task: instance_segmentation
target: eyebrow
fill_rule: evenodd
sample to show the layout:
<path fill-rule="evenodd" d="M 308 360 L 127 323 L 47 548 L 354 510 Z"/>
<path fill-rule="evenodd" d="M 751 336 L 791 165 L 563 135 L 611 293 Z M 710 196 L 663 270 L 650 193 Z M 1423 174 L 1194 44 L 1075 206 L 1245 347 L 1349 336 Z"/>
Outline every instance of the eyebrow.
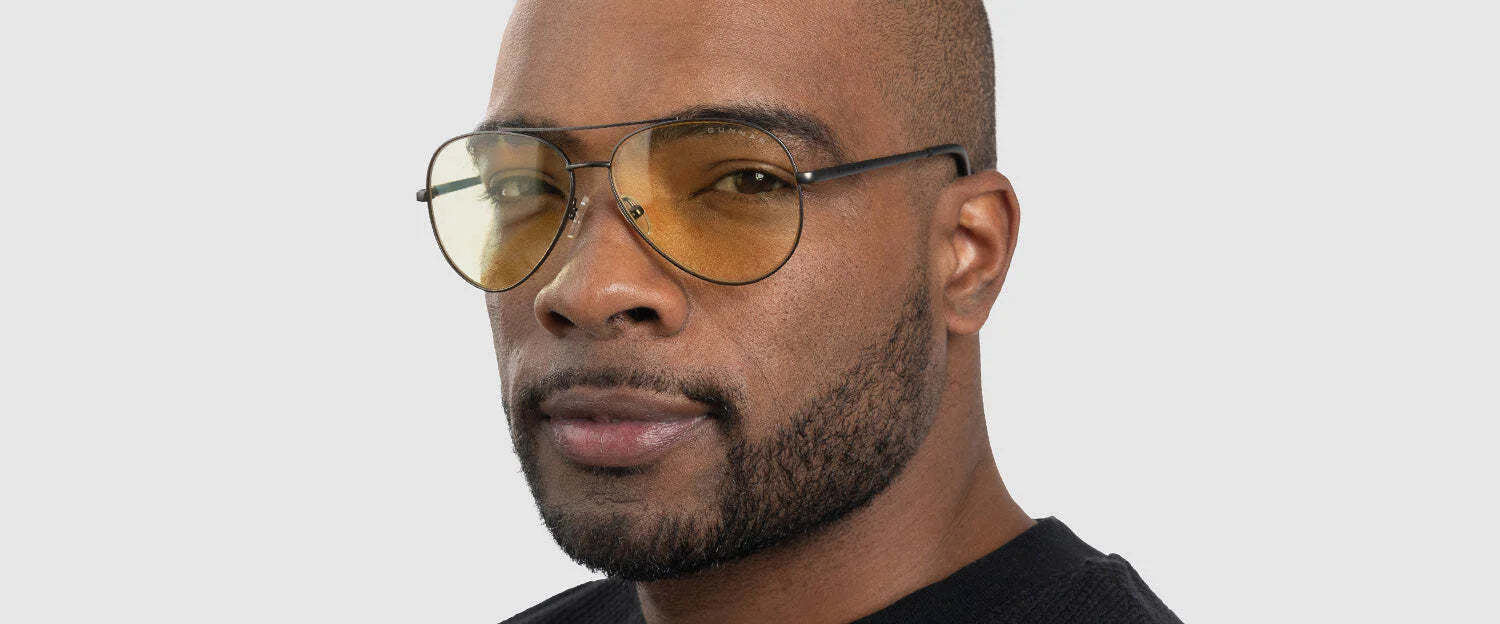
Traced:
<path fill-rule="evenodd" d="M 827 123 L 814 115 L 780 106 L 756 103 L 744 104 L 733 103 L 694 106 L 669 113 L 658 120 L 728 119 L 747 122 L 766 129 L 791 146 L 818 153 L 838 163 L 847 162 L 845 149 Z M 529 115 L 514 115 L 501 118 L 488 119 L 477 125 L 477 131 L 519 131 L 537 135 L 568 151 L 576 151 L 583 143 L 576 131 L 647 124 L 657 120 L 642 122 L 623 122 L 584 126 L 565 127 L 548 117 Z"/>
<path fill-rule="evenodd" d="M 582 146 L 582 141 L 570 131 L 545 131 L 545 129 L 564 127 L 551 118 L 522 115 L 515 115 L 507 117 L 487 119 L 476 126 L 475 131 L 520 131 L 538 136 L 558 146 L 566 152 L 576 153 Z"/>
<path fill-rule="evenodd" d="M 784 107 L 764 104 L 732 104 L 728 105 L 709 105 L 680 110 L 673 116 L 682 119 L 723 118 L 749 122 L 765 129 L 785 141 L 822 154 L 839 162 L 845 162 L 845 149 L 827 123 L 814 115 Z"/>

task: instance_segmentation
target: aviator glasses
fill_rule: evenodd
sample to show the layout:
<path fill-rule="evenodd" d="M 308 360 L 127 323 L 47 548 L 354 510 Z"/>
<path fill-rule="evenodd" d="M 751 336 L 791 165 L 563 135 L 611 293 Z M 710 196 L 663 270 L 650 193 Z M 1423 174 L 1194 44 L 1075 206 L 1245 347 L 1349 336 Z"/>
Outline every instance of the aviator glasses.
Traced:
<path fill-rule="evenodd" d="M 801 172 L 783 140 L 753 122 L 723 118 L 674 118 L 589 126 L 541 128 L 506 128 L 468 133 L 443 142 L 431 158 L 425 187 L 417 192 L 417 200 L 427 203 L 433 232 L 449 264 L 466 280 L 485 291 L 498 292 L 517 287 L 541 266 L 562 236 L 575 237 L 589 205 L 575 197 L 575 171 L 596 166 L 608 169 L 615 209 L 641 238 L 670 263 L 699 278 L 724 286 L 749 284 L 769 277 L 789 259 L 800 238 L 803 214 L 803 186 L 936 155 L 951 155 L 960 177 L 970 174 L 967 154 L 961 146 L 952 144 Z M 643 125 L 618 141 L 608 161 L 572 162 L 562 149 L 538 135 L 552 133 Z"/>

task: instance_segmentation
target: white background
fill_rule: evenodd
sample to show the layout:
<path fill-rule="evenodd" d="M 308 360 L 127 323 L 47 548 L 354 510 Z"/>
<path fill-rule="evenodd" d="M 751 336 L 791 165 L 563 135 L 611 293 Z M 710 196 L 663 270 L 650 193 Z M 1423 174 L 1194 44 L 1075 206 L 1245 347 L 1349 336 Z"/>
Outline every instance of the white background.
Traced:
<path fill-rule="evenodd" d="M 7 9 L 0 35 L 4 79 L 0 248 L 0 622 L 495 622 L 591 575 L 563 558 L 540 526 L 506 439 L 482 298 L 443 263 L 414 194 L 433 146 L 479 119 L 508 3 L 302 3 L 33 3 Z M 1495 12 L 1486 2 L 1030 1 L 990 2 L 999 59 L 999 160 L 1023 200 L 1022 241 L 1007 289 L 984 336 L 987 407 L 1001 470 L 1032 516 L 1057 515 L 1095 546 L 1125 555 L 1186 622 L 1493 621 L 1496 417 L 1497 124 Z"/>

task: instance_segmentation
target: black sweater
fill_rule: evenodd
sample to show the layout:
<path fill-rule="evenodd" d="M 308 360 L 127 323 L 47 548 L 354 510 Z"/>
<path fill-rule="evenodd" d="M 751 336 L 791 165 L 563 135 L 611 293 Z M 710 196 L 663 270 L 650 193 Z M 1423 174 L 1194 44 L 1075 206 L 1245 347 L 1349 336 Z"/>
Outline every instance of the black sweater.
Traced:
<path fill-rule="evenodd" d="M 1047 517 L 1009 542 L 945 578 L 905 596 L 877 612 L 858 620 L 854 624 L 938 623 L 955 624 L 1181 624 L 1180 620 L 1155 596 L 1129 564 L 1117 555 L 1105 555 L 1083 542 L 1060 521 Z M 605 578 L 569 589 L 507 621 L 503 624 L 645 624 L 632 583 Z"/>

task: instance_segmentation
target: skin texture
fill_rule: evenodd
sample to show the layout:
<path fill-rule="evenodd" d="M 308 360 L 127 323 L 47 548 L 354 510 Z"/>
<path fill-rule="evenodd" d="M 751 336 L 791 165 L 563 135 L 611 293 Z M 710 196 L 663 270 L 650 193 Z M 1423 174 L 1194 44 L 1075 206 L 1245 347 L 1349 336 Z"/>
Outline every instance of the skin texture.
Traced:
<path fill-rule="evenodd" d="M 955 180 L 949 160 L 931 159 L 805 188 L 805 223 L 797 252 L 774 276 L 747 286 L 720 286 L 699 280 L 672 266 L 637 236 L 616 211 L 590 209 L 577 239 L 563 239 L 537 273 L 512 291 L 487 294 L 505 401 L 515 407 L 520 392 L 558 374 L 585 369 L 641 370 L 667 379 L 711 375 L 715 383 L 737 391 L 738 429 L 748 442 L 770 440 L 809 403 L 845 382 L 841 375 L 902 322 L 913 322 L 902 303 L 919 292 L 929 313 L 916 317 L 927 366 L 914 369 L 933 399 L 909 407 L 925 433 L 899 473 L 873 499 L 815 531 L 687 576 L 636 583 L 648 622 L 844 622 L 868 614 L 997 548 L 1033 523 L 1006 493 L 989 448 L 979 384 L 979 332 L 1000 289 L 1015 243 L 1019 212 L 1009 181 L 992 170 Z M 850 159 L 871 158 L 953 139 L 909 139 L 911 111 L 889 96 L 883 72 L 907 69 L 888 18 L 856 2 L 767 2 L 749 10 L 738 3 L 642 0 L 628 3 L 520 2 L 505 33 L 488 113 L 491 118 L 535 117 L 569 126 L 646 119 L 697 106 L 772 105 L 812 115 L 832 129 Z M 544 440 L 533 447 L 538 502 L 584 514 L 621 514 L 639 519 L 712 512 L 731 440 L 710 427 L 638 475 L 600 474 L 568 465 Z M 604 160 L 625 130 L 580 132 L 581 144 L 568 149 L 573 161 Z M 612 204 L 605 170 L 580 170 L 576 190 L 597 206 Z M 835 157 L 791 146 L 802 170 L 837 164 Z M 508 410 L 513 436 L 529 427 L 524 410 Z"/>
<path fill-rule="evenodd" d="M 722 389 L 724 375 L 707 375 L 688 383 L 648 379 L 641 369 L 610 375 L 563 376 L 521 391 L 522 399 L 506 410 L 517 419 L 512 430 L 524 470 L 548 527 L 567 553 L 581 563 L 627 580 L 648 581 L 685 577 L 712 566 L 723 565 L 825 529 L 883 492 L 921 446 L 937 399 L 936 385 L 927 383 L 931 350 L 929 295 L 920 285 L 913 288 L 889 336 L 868 346 L 828 390 L 803 402 L 791 417 L 767 436 L 748 436 L 744 425 L 763 419 L 740 408 L 748 392 Z M 628 469 L 578 474 L 579 467 L 553 463 L 543 470 L 545 437 L 540 399 L 548 387 L 564 387 L 581 383 L 596 386 L 630 384 L 697 398 L 716 406 L 711 420 L 724 447 L 724 465 L 690 477 L 696 488 L 676 507 L 651 504 L 673 492 L 644 489 L 679 469 L 671 460 Z M 612 505 L 561 494 L 589 488 L 610 493 Z M 622 493 L 633 492 L 640 504 L 618 505 Z"/>

